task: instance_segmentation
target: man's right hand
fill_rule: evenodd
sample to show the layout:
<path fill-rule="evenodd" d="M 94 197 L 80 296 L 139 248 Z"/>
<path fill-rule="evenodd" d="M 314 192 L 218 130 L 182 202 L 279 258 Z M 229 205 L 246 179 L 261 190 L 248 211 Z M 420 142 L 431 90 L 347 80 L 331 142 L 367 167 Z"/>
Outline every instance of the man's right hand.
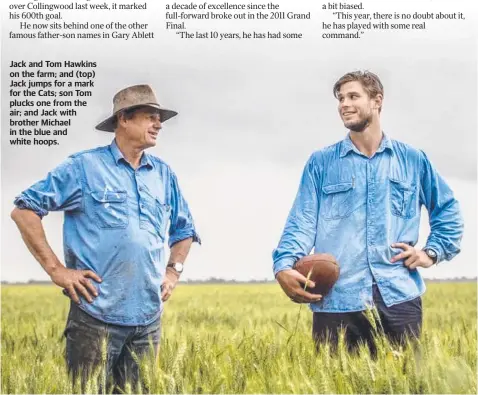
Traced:
<path fill-rule="evenodd" d="M 277 274 L 276 278 L 283 290 L 289 298 L 293 301 L 297 303 L 314 303 L 322 299 L 322 295 L 313 294 L 305 291 L 304 286 L 307 282 L 307 287 L 311 288 L 315 287 L 315 283 L 313 281 L 309 280 L 297 271 L 292 269 L 288 269 L 280 272 Z"/>
<path fill-rule="evenodd" d="M 68 293 L 68 295 L 75 303 L 80 304 L 80 300 L 77 291 L 90 303 L 92 303 L 94 297 L 98 296 L 98 291 L 88 278 L 91 278 L 97 282 L 102 282 L 101 278 L 91 270 L 79 270 L 69 269 L 62 266 L 53 271 L 50 277 L 55 284 L 65 289 Z"/>

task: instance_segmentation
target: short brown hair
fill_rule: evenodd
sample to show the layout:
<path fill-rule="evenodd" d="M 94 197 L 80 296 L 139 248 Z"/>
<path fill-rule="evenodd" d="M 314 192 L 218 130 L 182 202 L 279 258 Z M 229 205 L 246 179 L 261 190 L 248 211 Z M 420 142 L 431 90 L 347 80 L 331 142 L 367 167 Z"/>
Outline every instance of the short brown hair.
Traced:
<path fill-rule="evenodd" d="M 378 76 L 372 72 L 365 70 L 367 71 L 358 71 L 350 72 L 344 75 L 334 84 L 333 91 L 334 97 L 337 98 L 342 85 L 349 82 L 356 81 L 360 82 L 364 89 L 368 94 L 370 98 L 375 98 L 379 94 L 384 95 L 384 89 L 382 84 Z M 378 110 L 381 111 L 381 106 Z"/>

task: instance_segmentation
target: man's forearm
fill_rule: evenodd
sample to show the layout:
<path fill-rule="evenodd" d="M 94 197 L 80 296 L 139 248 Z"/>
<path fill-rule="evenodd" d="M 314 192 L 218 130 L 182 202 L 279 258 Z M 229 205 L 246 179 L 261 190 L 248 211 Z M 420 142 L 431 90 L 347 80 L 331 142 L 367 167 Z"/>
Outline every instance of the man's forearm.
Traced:
<path fill-rule="evenodd" d="M 178 242 L 173 245 L 170 250 L 170 257 L 168 262 L 173 263 L 184 263 L 188 255 L 191 246 L 193 242 L 193 238 L 191 237 L 186 239 L 185 239 Z"/>
<path fill-rule="evenodd" d="M 51 276 L 55 270 L 63 266 L 49 245 L 47 241 L 43 226 L 40 217 L 32 211 L 27 209 L 20 209 L 16 208 L 11 212 L 11 217 L 16 224 L 27 247 L 34 257 L 41 265 L 46 272 Z"/>

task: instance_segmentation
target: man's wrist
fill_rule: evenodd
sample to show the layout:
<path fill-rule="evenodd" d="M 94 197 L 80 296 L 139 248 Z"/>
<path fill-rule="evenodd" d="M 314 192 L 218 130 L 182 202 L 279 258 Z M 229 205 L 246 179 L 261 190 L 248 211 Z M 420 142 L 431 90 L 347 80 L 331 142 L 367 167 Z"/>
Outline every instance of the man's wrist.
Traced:
<path fill-rule="evenodd" d="M 168 262 L 166 269 L 168 270 L 168 269 L 173 272 L 179 277 L 183 271 L 184 267 L 184 264 L 180 262 Z"/>
<path fill-rule="evenodd" d="M 296 261 L 296 259 L 290 258 L 284 258 L 274 263 L 274 275 L 277 279 L 278 272 L 279 273 L 282 271 L 288 270 L 292 269 Z"/>
<path fill-rule="evenodd" d="M 63 269 L 65 269 L 65 266 L 58 262 L 52 262 L 54 263 L 46 264 L 43 266 L 46 272 L 50 277 L 51 278 Z"/>
<path fill-rule="evenodd" d="M 422 250 L 432 263 L 432 265 L 435 264 L 437 264 L 438 260 L 438 252 L 434 249 L 430 247 L 424 247 Z"/>

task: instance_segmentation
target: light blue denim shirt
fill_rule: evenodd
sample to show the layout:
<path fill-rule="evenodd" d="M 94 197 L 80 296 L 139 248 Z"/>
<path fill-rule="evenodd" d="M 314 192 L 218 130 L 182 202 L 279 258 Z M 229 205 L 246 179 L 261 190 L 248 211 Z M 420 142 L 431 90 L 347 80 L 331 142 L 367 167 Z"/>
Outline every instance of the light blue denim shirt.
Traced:
<path fill-rule="evenodd" d="M 292 267 L 297 260 L 309 254 L 314 246 L 315 253 L 329 253 L 335 256 L 340 266 L 340 276 L 333 288 L 321 301 L 310 305 L 312 310 L 318 312 L 344 312 L 365 310 L 369 306 L 373 306 L 372 285 L 374 279 L 387 306 L 413 299 L 425 292 L 425 284 L 417 270 L 410 270 L 404 265 L 403 260 L 391 263 L 389 259 L 404 250 L 390 247 L 392 243 L 401 242 L 416 246 L 419 233 L 420 209 L 423 204 L 429 212 L 431 232 L 425 245 L 437 252 L 439 261 L 452 259 L 459 252 L 463 229 L 463 222 L 458 203 L 449 187 L 422 151 L 384 136 L 376 153 L 370 158 L 359 152 L 348 135 L 343 141 L 313 153 L 305 166 L 297 195 L 278 246 L 273 252 L 274 274 Z"/>
<path fill-rule="evenodd" d="M 91 305 L 82 297 L 80 308 L 94 317 L 109 323 L 123 325 L 145 325 L 155 320 L 162 312 L 161 285 L 164 277 L 166 261 L 164 243 L 169 222 L 169 245 L 190 237 L 200 242 L 187 204 L 180 191 L 176 177 L 168 165 L 154 156 L 143 153 L 139 167 L 135 171 L 125 160 L 114 140 L 111 145 L 81 152 L 73 155 L 49 173 L 45 179 L 38 182 L 17 196 L 14 203 L 18 208 L 31 209 L 42 218 L 50 211 L 64 210 L 65 214 L 63 228 L 65 263 L 68 268 L 92 270 L 102 278 L 102 282 L 98 284 L 91 280 L 100 292 Z"/>

